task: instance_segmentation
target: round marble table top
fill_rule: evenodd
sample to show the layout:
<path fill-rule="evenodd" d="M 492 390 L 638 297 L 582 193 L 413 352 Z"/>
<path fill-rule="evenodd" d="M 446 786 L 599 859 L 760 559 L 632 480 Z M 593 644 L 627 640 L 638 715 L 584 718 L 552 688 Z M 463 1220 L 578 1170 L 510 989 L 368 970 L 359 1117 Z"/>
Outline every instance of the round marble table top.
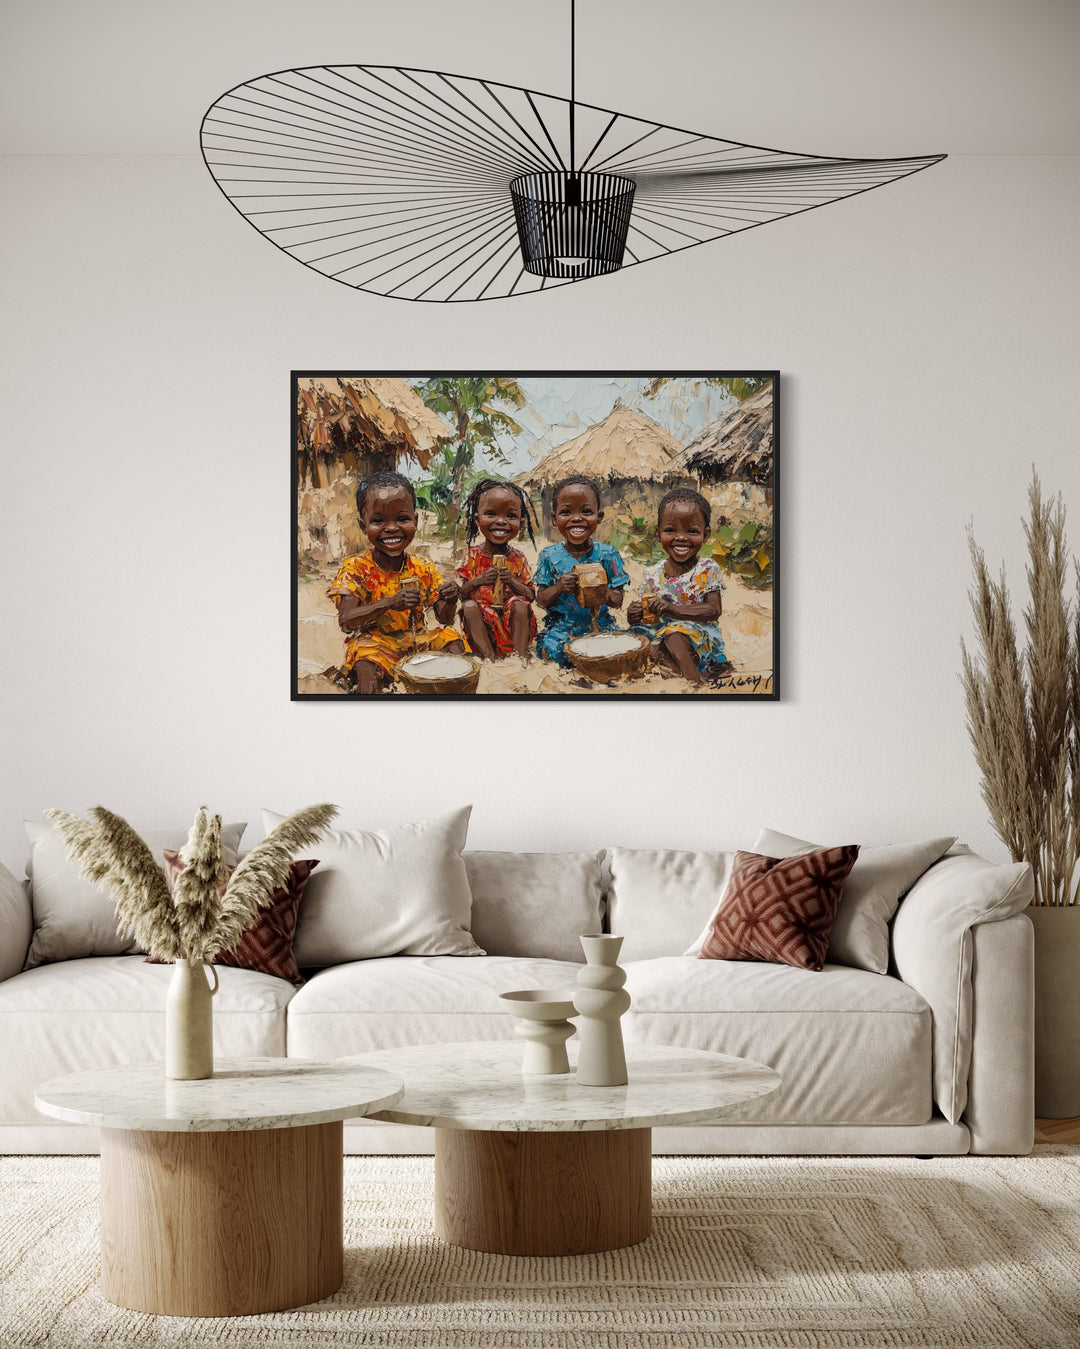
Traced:
<path fill-rule="evenodd" d="M 39 1111 L 62 1119 L 109 1128 L 175 1132 L 205 1132 L 287 1128 L 325 1123 L 365 1115 L 395 1103 L 404 1092 L 401 1077 L 386 1071 L 341 1060 L 329 1061 L 278 1058 L 216 1059 L 212 1078 L 189 1081 L 165 1079 L 163 1063 L 117 1065 L 81 1072 L 46 1082 L 36 1090 L 35 1103 Z"/>
<path fill-rule="evenodd" d="M 418 1046 L 378 1051 L 342 1061 L 381 1068 L 402 1075 L 406 1092 L 396 1103 L 370 1113 L 379 1120 L 442 1128 L 493 1131 L 581 1131 L 635 1129 L 715 1120 L 737 1110 L 745 1103 L 771 1093 L 781 1085 L 781 1076 L 771 1068 L 740 1058 L 691 1049 L 642 1047 L 626 1049 L 629 1084 L 612 1088 L 579 1085 L 574 1074 L 523 1076 L 521 1043 L 500 1041 Z M 573 1041 L 568 1046 L 572 1064 L 578 1048 Z"/>

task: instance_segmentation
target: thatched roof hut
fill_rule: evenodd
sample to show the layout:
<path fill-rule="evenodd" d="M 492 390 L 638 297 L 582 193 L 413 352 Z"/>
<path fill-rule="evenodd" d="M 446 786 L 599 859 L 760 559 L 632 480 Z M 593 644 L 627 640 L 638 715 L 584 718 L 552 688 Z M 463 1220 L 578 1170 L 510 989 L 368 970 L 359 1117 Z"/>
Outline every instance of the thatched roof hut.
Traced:
<path fill-rule="evenodd" d="M 749 397 L 741 401 L 708 427 L 679 454 L 678 462 L 680 470 L 699 479 L 703 484 L 723 482 L 753 483 L 763 487 L 771 487 L 773 474 L 773 386 L 771 381 Z"/>
<path fill-rule="evenodd" d="M 426 405 L 402 378 L 351 378 L 298 379 L 297 436 L 299 486 L 326 487 L 347 472 L 361 478 L 372 472 L 396 469 L 402 457 L 426 469 L 436 448 L 456 438 L 452 429 Z"/>
<path fill-rule="evenodd" d="M 683 447 L 676 439 L 644 414 L 626 407 L 616 407 L 606 418 L 576 437 L 553 449 L 532 469 L 519 477 L 518 481 L 532 489 L 548 486 L 569 475 L 580 473 L 604 482 L 619 479 L 625 480 L 660 479 L 669 476 Z"/>
<path fill-rule="evenodd" d="M 581 473 L 599 482 L 604 498 L 605 517 L 596 536 L 605 540 L 630 529 L 635 518 L 652 519 L 663 492 L 689 481 L 676 465 L 682 446 L 673 436 L 641 412 L 617 406 L 607 417 L 578 436 L 550 451 L 536 466 L 516 479 L 532 493 L 541 493 L 542 521 L 550 539 L 558 536 L 552 524 L 550 494 L 546 489 L 564 477 Z"/>

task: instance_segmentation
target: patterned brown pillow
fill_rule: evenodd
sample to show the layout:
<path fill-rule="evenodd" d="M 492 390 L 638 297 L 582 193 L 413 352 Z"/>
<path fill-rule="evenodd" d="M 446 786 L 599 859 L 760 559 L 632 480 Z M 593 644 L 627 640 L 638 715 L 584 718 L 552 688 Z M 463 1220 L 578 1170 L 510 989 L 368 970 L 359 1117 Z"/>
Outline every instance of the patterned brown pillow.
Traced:
<path fill-rule="evenodd" d="M 821 971 L 843 887 L 860 851 L 855 844 L 779 859 L 746 852 L 737 852 L 728 886 L 699 954 L 699 958 L 766 961 Z"/>
<path fill-rule="evenodd" d="M 244 933 L 236 946 L 216 957 L 215 964 L 255 970 L 297 983 L 303 982 L 292 950 L 300 904 L 308 878 L 319 861 L 309 859 L 292 862 L 288 882 L 274 892 L 269 903 L 260 909 L 255 925 Z M 186 866 L 176 851 L 163 850 L 170 889 Z M 152 957 L 147 958 L 153 963 L 160 963 Z"/>

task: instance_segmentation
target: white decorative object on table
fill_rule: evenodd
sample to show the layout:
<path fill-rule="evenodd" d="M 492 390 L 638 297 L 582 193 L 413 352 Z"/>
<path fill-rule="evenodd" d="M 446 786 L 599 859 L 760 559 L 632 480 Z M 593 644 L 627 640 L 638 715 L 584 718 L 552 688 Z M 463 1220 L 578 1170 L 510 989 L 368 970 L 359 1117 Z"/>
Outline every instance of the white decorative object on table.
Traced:
<path fill-rule="evenodd" d="M 515 1034 L 526 1042 L 521 1072 L 527 1075 L 569 1074 L 570 1068 L 565 1042 L 574 1034 L 574 1028 L 567 1018 L 576 1015 L 576 1009 L 568 990 L 523 990 L 502 994 L 499 1000 L 515 1021 Z"/>
<path fill-rule="evenodd" d="M 626 973 L 617 963 L 623 940 L 622 935 L 590 934 L 580 938 L 588 963 L 577 974 L 578 987 L 574 1001 L 580 1019 L 578 1031 L 581 1044 L 577 1066 L 577 1080 L 585 1086 L 619 1086 L 627 1083 L 627 1071 L 620 1019 L 630 1006 L 631 998 L 624 988 Z"/>
<path fill-rule="evenodd" d="M 185 1080 L 204 1079 L 213 1076 L 213 1035 L 212 998 L 220 987 L 215 966 L 177 958 L 166 996 L 165 1015 L 165 1076 L 170 1079 Z"/>

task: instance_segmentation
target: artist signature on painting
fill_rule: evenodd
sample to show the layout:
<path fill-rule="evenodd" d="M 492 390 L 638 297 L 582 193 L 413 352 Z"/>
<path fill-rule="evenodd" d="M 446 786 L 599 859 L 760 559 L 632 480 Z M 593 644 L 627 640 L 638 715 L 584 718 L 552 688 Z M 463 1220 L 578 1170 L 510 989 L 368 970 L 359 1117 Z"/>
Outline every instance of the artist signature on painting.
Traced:
<path fill-rule="evenodd" d="M 758 674 L 748 673 L 723 675 L 715 681 L 715 688 L 720 692 L 746 693 L 759 694 L 772 692 L 773 674 Z"/>

